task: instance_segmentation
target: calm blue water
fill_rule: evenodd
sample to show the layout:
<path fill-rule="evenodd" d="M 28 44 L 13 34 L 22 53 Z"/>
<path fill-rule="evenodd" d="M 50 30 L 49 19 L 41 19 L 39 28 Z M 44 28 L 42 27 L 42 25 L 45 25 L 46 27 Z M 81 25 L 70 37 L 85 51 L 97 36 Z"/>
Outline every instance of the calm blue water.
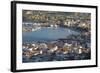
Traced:
<path fill-rule="evenodd" d="M 65 38 L 70 35 L 72 34 L 76 34 L 75 35 L 80 33 L 67 28 L 57 27 L 59 28 L 52 28 L 42 27 L 42 28 L 36 31 L 30 32 L 23 32 L 22 36 L 23 40 L 23 42 L 27 42 L 40 41 L 47 41 L 60 39 Z"/>

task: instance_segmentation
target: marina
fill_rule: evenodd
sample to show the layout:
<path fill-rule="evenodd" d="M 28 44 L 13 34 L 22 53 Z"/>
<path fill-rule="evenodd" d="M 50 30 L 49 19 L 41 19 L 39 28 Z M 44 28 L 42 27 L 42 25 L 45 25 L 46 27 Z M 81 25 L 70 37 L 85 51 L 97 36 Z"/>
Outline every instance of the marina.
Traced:
<path fill-rule="evenodd" d="M 36 31 L 23 32 L 23 38 L 22 36 L 23 40 L 23 62 L 27 63 L 28 62 L 38 62 L 53 61 L 60 61 L 75 60 L 82 60 L 89 59 L 91 58 L 90 51 L 91 51 L 90 48 L 90 40 L 85 41 L 82 37 L 84 36 L 80 36 L 81 34 L 81 33 L 74 30 L 73 30 L 66 28 L 60 27 L 54 28 L 56 27 L 52 28 L 42 27 L 41 28 L 36 30 Z M 73 38 L 76 37 L 78 38 Z"/>

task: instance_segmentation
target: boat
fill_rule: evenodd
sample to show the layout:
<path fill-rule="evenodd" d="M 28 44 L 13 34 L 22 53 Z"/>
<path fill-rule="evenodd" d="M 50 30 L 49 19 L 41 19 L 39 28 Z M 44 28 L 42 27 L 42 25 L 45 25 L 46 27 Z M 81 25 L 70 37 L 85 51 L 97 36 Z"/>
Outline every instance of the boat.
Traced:
<path fill-rule="evenodd" d="M 40 27 L 36 27 L 31 29 L 33 30 L 31 31 L 36 31 L 42 28 Z"/>

